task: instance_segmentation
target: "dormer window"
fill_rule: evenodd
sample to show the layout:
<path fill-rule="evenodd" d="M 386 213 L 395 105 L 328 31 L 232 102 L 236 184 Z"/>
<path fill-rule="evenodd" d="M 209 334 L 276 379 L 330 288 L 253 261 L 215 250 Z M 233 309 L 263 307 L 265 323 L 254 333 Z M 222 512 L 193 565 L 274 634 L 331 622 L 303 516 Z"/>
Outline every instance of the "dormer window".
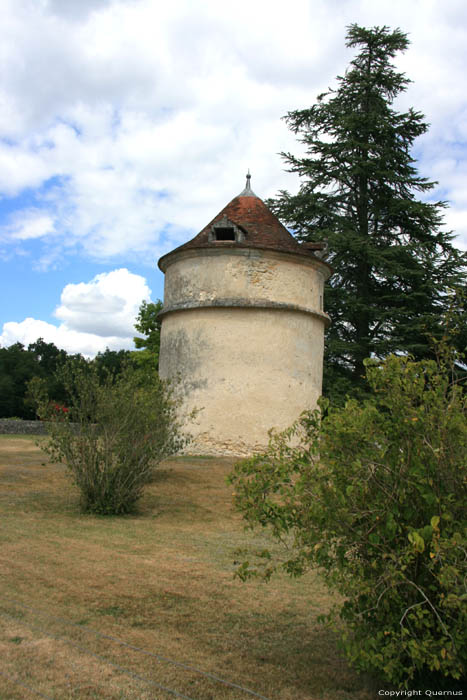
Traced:
<path fill-rule="evenodd" d="M 221 228 L 217 226 L 214 230 L 215 240 L 220 241 L 236 241 L 235 230 L 233 227 L 225 227 Z"/>
<path fill-rule="evenodd" d="M 208 238 L 210 242 L 242 242 L 245 238 L 245 231 L 232 222 L 224 216 L 224 217 L 213 225 L 210 230 Z"/>

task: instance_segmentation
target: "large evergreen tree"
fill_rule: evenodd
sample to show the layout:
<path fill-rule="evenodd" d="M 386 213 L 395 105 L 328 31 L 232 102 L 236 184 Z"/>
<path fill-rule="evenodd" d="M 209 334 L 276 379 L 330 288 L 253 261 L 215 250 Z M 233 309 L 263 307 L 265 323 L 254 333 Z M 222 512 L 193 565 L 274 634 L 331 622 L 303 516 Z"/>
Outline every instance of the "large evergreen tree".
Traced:
<path fill-rule="evenodd" d="M 465 284 L 465 258 L 452 244 L 453 234 L 441 231 L 444 203 L 419 200 L 416 195 L 429 193 L 436 184 L 419 175 L 410 151 L 415 139 L 428 130 L 423 115 L 416 111 L 398 112 L 392 106 L 396 97 L 405 90 L 410 81 L 395 69 L 391 61 L 398 52 L 406 50 L 409 43 L 406 35 L 398 29 L 391 32 L 387 27 L 368 29 L 353 24 L 348 28 L 347 46 L 360 48 L 345 75 L 338 77 L 338 87 L 319 96 L 312 108 L 289 112 L 284 119 L 306 148 L 306 156 L 282 153 L 288 170 L 300 174 L 302 182 L 297 195 L 282 190 L 277 198 L 267 203 L 302 241 L 328 240 L 329 261 L 336 271 L 326 289 L 326 308 L 333 321 L 327 335 L 325 385 L 330 393 L 341 387 L 357 384 L 364 373 L 363 360 L 371 355 L 383 356 L 392 351 L 410 352 L 418 359 L 429 354 L 428 336 L 437 335 L 441 317 L 448 307 L 451 289 Z"/>

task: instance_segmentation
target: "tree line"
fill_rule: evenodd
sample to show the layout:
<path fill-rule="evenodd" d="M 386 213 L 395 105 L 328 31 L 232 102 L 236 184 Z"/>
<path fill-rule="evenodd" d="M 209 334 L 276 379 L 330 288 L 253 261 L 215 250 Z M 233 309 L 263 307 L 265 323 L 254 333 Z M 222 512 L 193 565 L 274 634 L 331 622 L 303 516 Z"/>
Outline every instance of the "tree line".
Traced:
<path fill-rule="evenodd" d="M 119 377 L 127 365 L 132 365 L 136 368 L 147 366 L 157 369 L 160 337 L 160 323 L 156 317 L 162 306 L 162 302 L 145 302 L 141 304 L 134 328 L 144 337 L 135 337 L 134 340 L 137 351 L 121 350 L 116 351 L 106 348 L 105 352 L 99 352 L 94 359 L 88 360 L 80 354 L 70 354 L 59 348 L 52 342 L 48 343 L 41 338 L 26 346 L 18 342 L 6 348 L 0 348 L 0 418 L 17 418 L 33 420 L 36 418 L 36 406 L 28 389 L 31 380 L 38 378 L 45 381 L 48 397 L 58 405 L 67 407 L 70 399 L 68 391 L 61 377 L 61 371 L 66 365 L 94 367 L 101 382 L 108 376 Z"/>

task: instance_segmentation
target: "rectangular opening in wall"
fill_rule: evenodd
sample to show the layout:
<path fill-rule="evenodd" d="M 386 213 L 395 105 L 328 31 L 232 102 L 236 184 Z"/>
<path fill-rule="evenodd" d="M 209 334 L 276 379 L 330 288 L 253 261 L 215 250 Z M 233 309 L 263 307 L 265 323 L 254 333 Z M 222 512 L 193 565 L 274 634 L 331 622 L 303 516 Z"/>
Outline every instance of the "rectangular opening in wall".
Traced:
<path fill-rule="evenodd" d="M 220 228 L 215 227 L 215 240 L 220 241 L 234 241 L 236 240 L 234 228 Z"/>

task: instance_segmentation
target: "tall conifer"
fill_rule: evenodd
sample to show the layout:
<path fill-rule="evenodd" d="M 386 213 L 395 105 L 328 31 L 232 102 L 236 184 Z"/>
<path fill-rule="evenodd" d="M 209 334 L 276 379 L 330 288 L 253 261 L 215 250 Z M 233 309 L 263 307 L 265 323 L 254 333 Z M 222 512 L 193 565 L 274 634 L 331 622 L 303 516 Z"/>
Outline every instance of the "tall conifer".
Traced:
<path fill-rule="evenodd" d="M 326 307 L 333 321 L 327 336 L 325 381 L 330 390 L 356 383 L 364 373 L 363 360 L 371 355 L 383 356 L 393 351 L 410 352 L 418 359 L 429 354 L 428 336 L 437 334 L 441 317 L 448 307 L 451 289 L 465 284 L 466 258 L 452 244 L 453 234 L 441 231 L 444 202 L 431 202 L 416 197 L 430 192 L 436 183 L 419 175 L 410 151 L 415 139 L 429 129 L 422 114 L 412 109 L 400 113 L 393 108 L 394 101 L 410 82 L 406 76 L 395 69 L 392 60 L 397 53 L 406 50 L 409 44 L 406 34 L 383 27 L 368 29 L 352 24 L 348 29 L 346 46 L 360 48 L 345 74 L 337 78 L 338 86 L 319 96 L 312 108 L 289 112 L 284 119 L 306 148 L 304 157 L 282 152 L 288 170 L 301 175 L 301 185 L 297 195 L 281 190 L 277 199 L 268 202 L 275 213 L 304 241 L 328 240 L 329 261 L 336 271 L 326 290 Z"/>

